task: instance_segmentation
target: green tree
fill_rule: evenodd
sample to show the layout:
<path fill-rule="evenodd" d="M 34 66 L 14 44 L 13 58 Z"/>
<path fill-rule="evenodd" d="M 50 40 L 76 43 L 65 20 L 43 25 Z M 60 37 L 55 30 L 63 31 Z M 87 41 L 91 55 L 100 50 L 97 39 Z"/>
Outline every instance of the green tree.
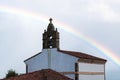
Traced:
<path fill-rule="evenodd" d="M 15 72 L 15 70 L 11 69 L 7 71 L 9 72 L 6 74 L 6 78 L 17 76 L 18 76 L 18 73 Z"/>

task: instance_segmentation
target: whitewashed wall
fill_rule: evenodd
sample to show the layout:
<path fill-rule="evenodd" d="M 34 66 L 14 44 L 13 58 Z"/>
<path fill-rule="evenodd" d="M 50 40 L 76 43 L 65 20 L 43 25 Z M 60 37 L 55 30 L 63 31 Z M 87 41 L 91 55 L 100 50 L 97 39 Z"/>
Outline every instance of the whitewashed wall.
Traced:
<path fill-rule="evenodd" d="M 43 49 L 41 53 L 36 56 L 35 56 L 30 59 L 24 62 L 28 65 L 28 72 L 31 72 L 43 69 L 47 69 L 50 68 L 58 72 L 74 72 L 75 70 L 75 64 L 78 60 L 78 58 L 67 54 L 62 53 L 58 51 L 57 52 L 57 48 L 54 48 L 50 50 L 48 49 Z M 104 72 L 104 64 L 98 64 L 82 63 L 78 62 L 79 70 L 78 68 L 79 72 Z M 84 75 L 79 74 L 78 78 L 80 79 L 78 80 L 104 80 L 104 75 Z M 70 78 L 75 79 L 75 75 L 73 74 L 69 74 L 65 75 L 68 76 Z M 51 64 L 48 64 L 49 63 Z"/>
<path fill-rule="evenodd" d="M 26 71 L 31 72 L 43 69 L 47 69 L 48 68 L 48 64 L 47 60 L 48 61 L 46 52 L 45 54 L 41 53 L 40 54 L 26 61 L 25 60 L 25 64 L 29 67 L 27 68 L 28 70 Z M 43 50 L 43 52 L 44 52 L 44 51 Z"/>
<path fill-rule="evenodd" d="M 79 75 L 79 80 L 104 80 L 104 75 Z"/>
<path fill-rule="evenodd" d="M 46 69 L 50 68 L 58 72 L 74 72 L 75 70 L 75 63 L 77 62 L 78 58 L 71 56 L 67 54 L 62 53 L 57 51 L 57 48 L 55 48 L 50 50 L 44 49 L 43 48 L 42 53 L 24 62 L 28 65 L 28 72 L 31 72 L 43 69 Z M 73 74 L 68 74 L 70 75 L 65 75 L 73 79 L 75 78 L 75 75 Z M 48 59 L 48 54 L 50 56 Z M 48 64 L 49 61 L 51 65 Z"/>
<path fill-rule="evenodd" d="M 104 64 L 98 64 L 84 63 L 78 63 L 79 69 L 78 71 L 81 72 L 103 72 L 104 73 Z M 104 80 L 104 74 L 94 74 L 95 75 L 91 74 L 79 74 L 79 80 Z"/>

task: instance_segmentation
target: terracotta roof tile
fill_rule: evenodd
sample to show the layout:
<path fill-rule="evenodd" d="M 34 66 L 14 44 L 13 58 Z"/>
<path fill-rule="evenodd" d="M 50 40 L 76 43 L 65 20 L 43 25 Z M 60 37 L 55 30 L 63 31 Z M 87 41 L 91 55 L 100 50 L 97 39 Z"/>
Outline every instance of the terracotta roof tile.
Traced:
<path fill-rule="evenodd" d="M 25 74 L 14 77 L 7 78 L 5 79 L 0 79 L 3 80 L 73 80 L 57 72 L 50 69 L 42 69 L 44 70 L 37 71 L 30 73 Z"/>
<path fill-rule="evenodd" d="M 58 50 L 58 51 L 63 53 L 66 54 L 80 58 L 85 59 L 89 59 L 96 60 L 107 61 L 105 59 L 99 58 L 85 53 L 79 52 L 70 51 L 62 50 Z"/>

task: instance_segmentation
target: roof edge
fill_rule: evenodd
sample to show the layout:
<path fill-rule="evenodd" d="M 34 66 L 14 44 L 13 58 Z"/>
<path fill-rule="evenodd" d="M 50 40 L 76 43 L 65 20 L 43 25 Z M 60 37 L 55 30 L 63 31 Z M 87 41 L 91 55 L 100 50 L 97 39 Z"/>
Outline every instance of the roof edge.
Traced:
<path fill-rule="evenodd" d="M 86 53 L 73 51 L 62 50 L 58 49 L 59 52 L 63 52 L 63 53 L 76 57 L 80 58 L 84 59 L 82 58 L 87 59 L 98 60 L 106 62 L 108 60 L 101 58 L 97 57 L 92 55 L 90 55 Z"/>
<path fill-rule="evenodd" d="M 43 52 L 40 52 L 30 57 L 23 61 L 25 62 L 32 58 L 37 56 L 38 55 L 42 53 Z"/>

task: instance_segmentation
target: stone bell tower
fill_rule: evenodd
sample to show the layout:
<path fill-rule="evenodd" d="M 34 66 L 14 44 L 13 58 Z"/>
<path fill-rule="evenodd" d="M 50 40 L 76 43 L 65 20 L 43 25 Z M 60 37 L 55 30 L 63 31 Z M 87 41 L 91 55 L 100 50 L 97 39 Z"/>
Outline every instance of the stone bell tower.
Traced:
<path fill-rule="evenodd" d="M 57 28 L 55 29 L 54 25 L 52 23 L 52 18 L 49 19 L 50 23 L 48 25 L 47 30 L 44 30 L 43 37 L 43 49 L 54 48 L 58 48 L 59 50 L 59 31 L 58 33 Z"/>

